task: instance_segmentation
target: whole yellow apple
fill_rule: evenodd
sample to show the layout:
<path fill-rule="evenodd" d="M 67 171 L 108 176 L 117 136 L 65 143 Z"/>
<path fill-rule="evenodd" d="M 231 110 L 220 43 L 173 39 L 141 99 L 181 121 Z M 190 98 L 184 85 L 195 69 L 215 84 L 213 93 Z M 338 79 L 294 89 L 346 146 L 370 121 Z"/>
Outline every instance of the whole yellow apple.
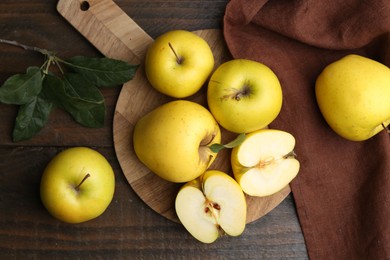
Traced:
<path fill-rule="evenodd" d="M 203 174 L 216 158 L 217 154 L 211 151 L 210 146 L 221 141 L 221 134 L 219 126 L 209 111 L 204 107 L 192 101 L 180 100 L 175 100 L 162 105 L 156 108 L 138 120 L 135 126 L 133 136 L 133 144 L 135 152 L 140 161 L 156 174 L 166 180 L 177 183 L 190 181 Z"/>
<path fill-rule="evenodd" d="M 41 179 L 40 190 L 41 199 L 45 207 L 54 217 L 62 221 L 70 223 L 80 223 L 90 220 L 99 216 L 106 210 L 113 198 L 115 187 L 115 178 L 113 170 L 108 161 L 98 152 L 92 149 L 85 147 L 74 147 L 63 151 L 56 155 L 50 162 L 45 169 Z"/>
<path fill-rule="evenodd" d="M 147 78 L 152 86 L 157 90 L 166 95 L 177 98 L 182 98 L 187 97 L 197 92 L 203 85 L 209 77 L 214 67 L 214 57 L 210 47 L 204 39 L 197 35 L 191 32 L 183 30 L 174 30 L 166 33 L 158 37 L 151 45 L 147 51 L 145 63 L 145 70 Z"/>
<path fill-rule="evenodd" d="M 216 70 L 212 75 L 208 84 L 207 99 L 210 110 L 220 125 L 231 132 L 240 133 L 248 133 L 265 127 L 277 117 L 282 107 L 282 91 L 280 83 L 277 77 L 271 69 L 264 64 L 254 61 L 242 59 L 235 59 L 222 64 Z"/>
<path fill-rule="evenodd" d="M 386 128 L 390 122 L 390 69 L 384 65 L 371 59 L 358 55 L 351 54 L 346 56 L 339 60 L 332 63 L 325 68 L 317 78 L 315 89 L 317 102 L 321 112 L 326 121 L 329 125 L 336 133 L 345 138 L 354 141 L 362 141 L 370 138 Z"/>

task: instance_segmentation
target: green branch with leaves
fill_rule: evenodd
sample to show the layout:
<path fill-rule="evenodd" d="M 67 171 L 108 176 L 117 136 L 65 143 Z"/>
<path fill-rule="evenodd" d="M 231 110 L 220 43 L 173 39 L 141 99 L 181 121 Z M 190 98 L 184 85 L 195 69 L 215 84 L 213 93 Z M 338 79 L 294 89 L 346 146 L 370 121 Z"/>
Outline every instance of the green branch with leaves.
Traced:
<path fill-rule="evenodd" d="M 0 43 L 13 45 L 29 51 L 33 51 L 41 53 L 45 57 L 45 61 L 41 67 L 32 66 L 27 68 L 26 72 L 22 74 L 17 74 L 8 78 L 0 88 L 0 102 L 6 104 L 20 105 L 15 121 L 12 137 L 14 142 L 30 139 L 43 129 L 53 109 L 58 108 L 62 109 L 69 113 L 74 119 L 77 122 L 83 126 L 93 128 L 103 127 L 106 113 L 104 97 L 98 88 L 118 86 L 132 79 L 136 72 L 138 65 L 134 65 L 118 60 L 107 58 L 93 58 L 81 56 L 77 56 L 66 60 L 61 59 L 53 52 L 47 50 L 21 44 L 17 42 L 0 39 Z M 51 71 L 51 65 L 55 65 L 60 72 L 56 74 Z"/>

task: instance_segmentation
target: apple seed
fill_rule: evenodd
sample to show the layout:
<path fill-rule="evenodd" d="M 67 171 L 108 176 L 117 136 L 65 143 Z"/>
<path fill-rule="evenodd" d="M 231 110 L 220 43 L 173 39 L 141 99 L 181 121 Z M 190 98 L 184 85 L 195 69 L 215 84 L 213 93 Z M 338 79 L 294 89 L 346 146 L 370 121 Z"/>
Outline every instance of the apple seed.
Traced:
<path fill-rule="evenodd" d="M 221 237 L 226 234 L 219 223 L 219 211 L 221 210 L 221 206 L 217 203 L 207 200 L 205 209 L 205 213 L 210 216 L 213 217 L 216 226 L 218 230 L 219 236 L 220 237 Z"/>

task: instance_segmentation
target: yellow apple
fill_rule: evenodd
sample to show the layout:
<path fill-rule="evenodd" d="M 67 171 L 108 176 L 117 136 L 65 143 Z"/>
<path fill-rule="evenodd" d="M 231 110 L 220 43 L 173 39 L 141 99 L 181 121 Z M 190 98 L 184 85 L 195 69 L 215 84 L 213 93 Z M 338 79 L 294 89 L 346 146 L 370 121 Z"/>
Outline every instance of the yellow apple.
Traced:
<path fill-rule="evenodd" d="M 384 65 L 371 59 L 361 56 L 352 54 L 346 56 L 341 59 L 330 64 L 325 68 L 317 78 L 315 90 L 317 102 L 321 112 L 326 121 L 329 125 L 336 133 L 345 138 L 354 141 L 359 141 L 366 140 L 370 138 L 386 128 L 390 123 L 390 69 Z"/>
<path fill-rule="evenodd" d="M 256 196 L 261 197 L 271 195 L 281 190 L 295 178 L 299 171 L 300 166 L 299 161 L 295 159 L 293 150 L 295 146 L 295 138 L 289 133 L 284 131 L 272 129 L 261 129 L 247 135 L 245 139 L 240 145 L 233 148 L 231 155 L 231 161 L 233 173 L 235 178 L 245 193 L 251 196 Z"/>
<path fill-rule="evenodd" d="M 173 182 L 186 182 L 194 179 L 200 176 L 212 163 L 216 159 L 217 154 L 211 151 L 210 146 L 221 141 L 221 135 L 220 128 L 210 112 L 204 107 L 192 101 L 180 100 L 175 100 L 162 105 L 156 108 L 138 120 L 135 126 L 133 137 L 133 144 L 135 152 L 140 161 L 156 174 L 166 180 Z"/>
<path fill-rule="evenodd" d="M 157 90 L 166 95 L 177 98 L 182 98 L 187 97 L 197 92 L 204 84 L 209 77 L 214 67 L 214 57 L 210 47 L 204 39 L 197 35 L 191 32 L 183 30 L 174 30 L 166 33 L 158 37 L 151 45 L 147 51 L 145 63 L 145 69 L 146 75 L 151 85 Z"/>
<path fill-rule="evenodd" d="M 223 172 L 215 170 L 208 170 L 201 177 L 186 184 L 179 190 L 175 202 L 175 208 L 178 218 L 191 235 L 198 240 L 204 243 L 212 243 L 219 237 L 225 233 L 231 236 L 237 236 L 243 233 L 246 225 L 246 219 L 247 209 L 245 196 L 242 190 L 236 181 L 231 177 Z"/>
<path fill-rule="evenodd" d="M 115 187 L 115 178 L 113 170 L 108 161 L 98 152 L 92 149 L 85 147 L 74 147 L 63 151 L 56 155 L 50 162 L 45 169 L 41 179 L 40 190 L 41 199 L 44 205 L 51 215 L 62 221 L 70 223 L 81 223 L 95 218 L 101 215 L 109 205 L 113 198 Z"/>
<path fill-rule="evenodd" d="M 265 65 L 255 61 L 240 59 L 235 59 L 222 64 L 216 70 L 212 75 L 208 84 L 207 99 L 210 110 L 220 125 L 231 132 L 240 133 L 248 133 L 265 127 L 277 117 L 282 107 L 282 91 L 280 83 L 277 77 L 271 69 Z"/>

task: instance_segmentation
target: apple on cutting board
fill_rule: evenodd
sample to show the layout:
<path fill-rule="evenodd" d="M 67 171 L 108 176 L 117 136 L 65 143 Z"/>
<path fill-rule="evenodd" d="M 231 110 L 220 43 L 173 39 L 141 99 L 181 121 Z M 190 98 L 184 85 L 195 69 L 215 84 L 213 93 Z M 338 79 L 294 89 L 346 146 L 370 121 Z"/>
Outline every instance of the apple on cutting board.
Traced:
<path fill-rule="evenodd" d="M 183 225 L 192 236 L 203 243 L 212 243 L 222 235 L 226 234 L 232 236 L 238 236 L 242 234 L 246 225 L 246 219 L 247 209 L 245 196 L 241 188 L 235 180 L 225 173 L 217 170 L 208 170 L 198 178 L 185 184 L 178 193 L 175 202 L 175 209 L 179 219 Z"/>
<path fill-rule="evenodd" d="M 210 110 L 220 125 L 231 132 L 240 133 L 248 133 L 265 127 L 277 117 L 282 107 L 282 91 L 280 83 L 277 77 L 271 69 L 264 64 L 254 61 L 242 59 L 235 59 L 224 63 L 216 69 L 209 80 L 207 92 L 207 101 Z"/>
<path fill-rule="evenodd" d="M 237 181 L 245 193 L 251 196 L 255 196 L 262 197 L 271 195 L 281 190 L 291 182 L 295 178 L 299 171 L 300 165 L 299 161 L 295 159 L 295 153 L 293 152 L 295 145 L 295 138 L 289 133 L 284 131 L 273 129 L 261 129 L 247 135 L 244 141 L 239 145 L 232 149 L 231 158 L 231 163 L 234 176 Z"/>
<path fill-rule="evenodd" d="M 138 159 L 153 172 L 165 180 L 178 183 L 187 182 L 192 180 L 198 177 L 205 172 L 215 159 L 218 154 L 211 151 L 210 146 L 221 141 L 221 132 L 219 126 L 211 114 L 206 108 L 195 102 L 183 100 L 176 100 L 164 104 L 156 108 L 139 119 L 135 126 L 133 136 L 133 146 Z"/>
<path fill-rule="evenodd" d="M 175 98 L 183 98 L 194 94 L 201 88 L 209 77 L 214 67 L 214 57 L 211 49 L 207 42 L 199 36 L 191 32 L 183 30 L 174 30 L 163 34 L 156 38 L 147 51 L 145 62 L 145 72 L 148 80 L 155 89 L 162 93 Z"/>
<path fill-rule="evenodd" d="M 359 55 L 352 54 L 344 57 L 330 64 L 321 72 L 316 81 L 315 92 L 318 105 L 323 116 L 330 127 L 339 135 L 351 141 L 362 141 L 370 138 L 388 127 L 390 123 L 390 69 L 386 66 L 376 61 Z"/>
<path fill-rule="evenodd" d="M 81 223 L 95 218 L 99 216 L 104 212 L 111 202 L 114 194 L 115 186 L 115 178 L 113 170 L 111 166 L 104 156 L 92 149 L 85 147 L 74 147 L 63 151 L 56 155 L 49 163 L 45 169 L 41 179 L 40 190 L 41 199 L 44 205 L 51 215 L 64 222 L 71 223 Z"/>

